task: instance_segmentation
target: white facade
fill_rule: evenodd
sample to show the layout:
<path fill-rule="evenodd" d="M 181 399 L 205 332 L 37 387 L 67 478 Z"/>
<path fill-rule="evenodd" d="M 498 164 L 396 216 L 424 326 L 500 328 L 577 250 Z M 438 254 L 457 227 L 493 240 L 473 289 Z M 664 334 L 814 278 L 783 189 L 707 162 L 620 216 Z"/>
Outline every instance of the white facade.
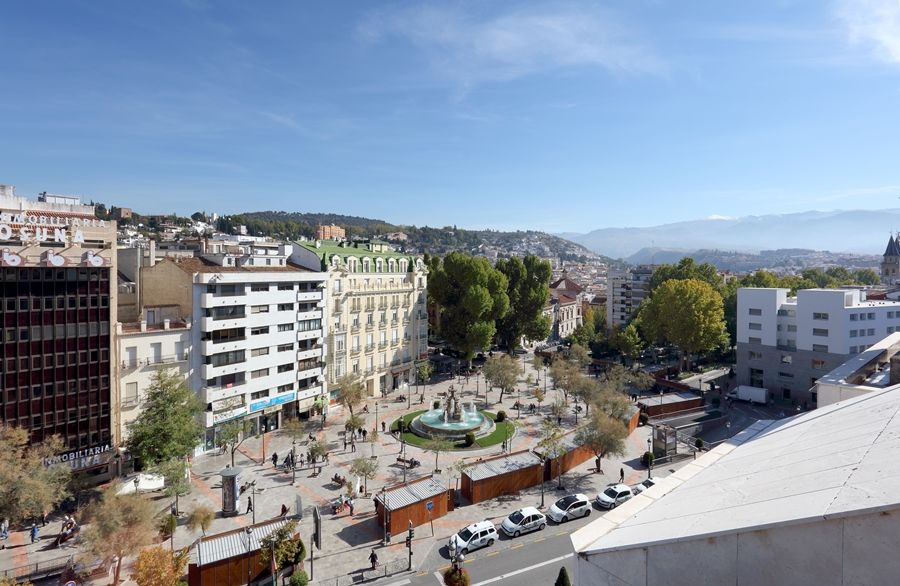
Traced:
<path fill-rule="evenodd" d="M 896 384 L 900 378 L 900 374 L 897 370 L 900 365 L 894 357 L 900 352 L 900 332 L 894 332 L 859 354 L 851 357 L 844 363 L 820 378 L 816 383 L 815 387 L 818 398 L 818 406 L 822 407 L 864 394 L 883 389 L 887 386 Z"/>
<path fill-rule="evenodd" d="M 749 584 L 805 586 L 894 585 L 900 572 L 900 560 L 895 551 L 900 535 L 900 492 L 895 488 L 900 464 L 892 455 L 897 450 L 900 431 L 900 393 L 889 388 L 780 421 L 760 421 L 700 457 L 636 497 L 572 534 L 576 558 L 575 584 L 582 586 Z"/>
<path fill-rule="evenodd" d="M 649 294 L 650 279 L 655 268 L 651 266 L 641 266 L 629 271 L 609 270 L 607 276 L 607 328 L 611 330 L 616 327 L 624 328 L 640 305 Z"/>
<path fill-rule="evenodd" d="M 188 376 L 188 359 L 190 351 L 190 323 L 165 321 L 156 325 L 148 325 L 146 321 L 135 324 L 117 324 L 117 334 L 118 354 L 121 361 L 117 386 L 119 409 L 116 422 L 117 444 L 122 445 L 128 436 L 128 424 L 135 420 L 141 412 L 146 391 L 152 384 L 157 371 L 162 368 L 178 374 L 184 378 Z"/>

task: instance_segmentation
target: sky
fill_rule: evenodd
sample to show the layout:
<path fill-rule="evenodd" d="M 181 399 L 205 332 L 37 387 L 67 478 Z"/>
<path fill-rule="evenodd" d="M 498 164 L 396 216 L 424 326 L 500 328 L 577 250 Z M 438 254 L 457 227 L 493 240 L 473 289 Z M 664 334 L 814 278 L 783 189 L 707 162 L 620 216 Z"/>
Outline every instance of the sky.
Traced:
<path fill-rule="evenodd" d="M 36 0 L 0 6 L 0 183 L 16 185 L 18 194 L 31 197 L 42 191 L 70 194 L 147 213 L 235 212 L 269 210 L 346 213 L 402 224 L 578 232 L 606 227 L 647 226 L 683 220 L 819 210 L 895 208 L 900 199 L 900 0 L 635 0 L 574 2 L 378 2 L 48 1 Z"/>

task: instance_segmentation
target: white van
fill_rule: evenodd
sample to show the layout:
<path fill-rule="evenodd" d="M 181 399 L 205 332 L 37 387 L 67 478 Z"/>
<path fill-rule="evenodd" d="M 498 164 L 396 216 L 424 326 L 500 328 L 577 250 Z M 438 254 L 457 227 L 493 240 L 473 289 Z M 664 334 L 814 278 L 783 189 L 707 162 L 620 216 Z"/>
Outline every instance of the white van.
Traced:
<path fill-rule="evenodd" d="M 492 545 L 498 538 L 498 533 L 494 525 L 489 521 L 486 520 L 469 525 L 451 537 L 448 547 L 453 548 L 451 544 L 455 544 L 456 550 L 462 554 L 466 554 L 479 548 Z"/>

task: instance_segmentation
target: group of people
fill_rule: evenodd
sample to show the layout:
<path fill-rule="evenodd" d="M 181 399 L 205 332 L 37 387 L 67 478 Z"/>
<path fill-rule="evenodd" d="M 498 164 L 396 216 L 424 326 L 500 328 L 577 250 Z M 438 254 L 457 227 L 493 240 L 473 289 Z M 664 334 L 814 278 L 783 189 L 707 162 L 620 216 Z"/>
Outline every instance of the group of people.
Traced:
<path fill-rule="evenodd" d="M 343 495 L 336 501 L 331 503 L 332 513 L 337 514 L 343 512 L 345 508 L 348 508 L 351 516 L 354 514 L 354 502 L 352 498 Z"/>

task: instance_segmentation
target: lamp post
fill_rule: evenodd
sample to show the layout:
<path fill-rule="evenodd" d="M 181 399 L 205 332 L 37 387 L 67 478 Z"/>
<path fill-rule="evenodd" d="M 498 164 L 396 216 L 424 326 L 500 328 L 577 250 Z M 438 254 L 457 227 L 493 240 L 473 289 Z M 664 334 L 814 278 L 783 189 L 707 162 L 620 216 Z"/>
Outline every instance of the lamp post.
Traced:
<path fill-rule="evenodd" d="M 245 534 L 247 538 L 247 558 L 246 556 L 247 564 L 247 584 L 250 585 L 251 575 L 250 558 L 251 544 L 252 528 L 248 527 L 245 530 Z"/>
<path fill-rule="evenodd" d="M 294 485 L 296 480 L 296 473 L 295 454 L 296 438 L 292 439 L 291 457 L 292 479 L 292 485 Z"/>
<path fill-rule="evenodd" d="M 545 482 L 544 478 L 545 476 L 546 463 L 547 459 L 543 454 L 541 457 L 542 470 L 541 473 L 541 503 L 540 507 L 542 510 L 545 506 L 545 492 L 544 494 Z"/>
<path fill-rule="evenodd" d="M 651 478 L 653 461 L 652 441 L 652 437 L 647 439 L 648 450 L 648 479 Z M 652 430 L 651 433 L 652 436 Z"/>
<path fill-rule="evenodd" d="M 453 572 L 455 573 L 459 571 L 460 565 L 464 560 L 465 556 L 459 549 L 455 539 L 452 539 L 448 547 L 448 552 L 449 554 Z"/>
<path fill-rule="evenodd" d="M 256 504 L 257 504 L 255 496 L 257 492 L 256 487 L 256 482 L 257 481 L 253 480 L 250 485 L 251 490 L 252 508 L 252 523 L 255 524 L 255 518 Z"/>

